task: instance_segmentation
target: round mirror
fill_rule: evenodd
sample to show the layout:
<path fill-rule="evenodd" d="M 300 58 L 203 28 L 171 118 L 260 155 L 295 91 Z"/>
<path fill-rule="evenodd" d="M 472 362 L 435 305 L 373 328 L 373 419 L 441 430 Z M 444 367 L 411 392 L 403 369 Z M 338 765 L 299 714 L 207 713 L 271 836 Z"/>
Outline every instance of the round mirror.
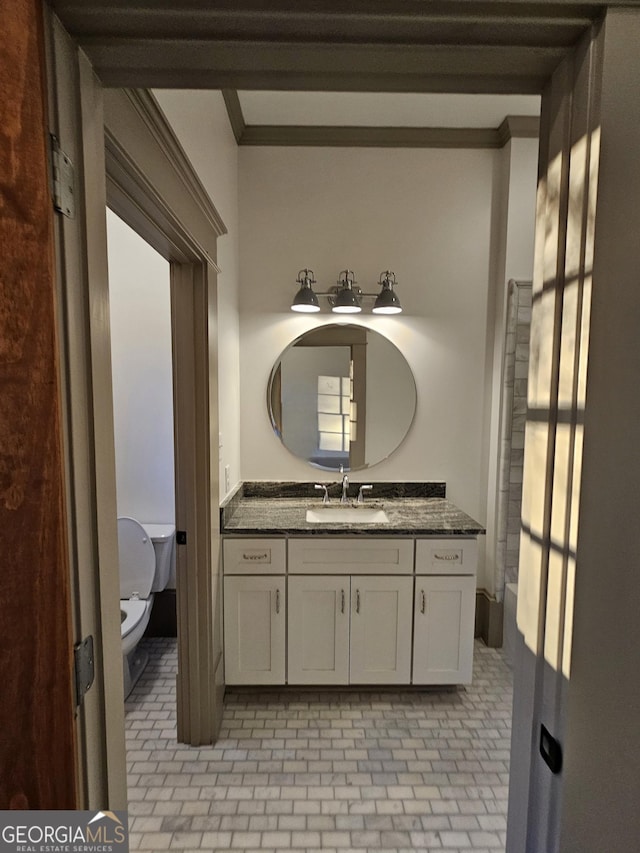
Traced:
<path fill-rule="evenodd" d="M 297 338 L 281 355 L 272 369 L 267 392 L 268 409 L 274 431 L 289 451 L 317 467 L 333 470 L 356 470 L 369 467 L 385 459 L 401 444 L 412 423 L 416 406 L 416 386 L 410 367 L 398 349 L 382 335 L 363 326 L 331 324 L 315 329 Z"/>

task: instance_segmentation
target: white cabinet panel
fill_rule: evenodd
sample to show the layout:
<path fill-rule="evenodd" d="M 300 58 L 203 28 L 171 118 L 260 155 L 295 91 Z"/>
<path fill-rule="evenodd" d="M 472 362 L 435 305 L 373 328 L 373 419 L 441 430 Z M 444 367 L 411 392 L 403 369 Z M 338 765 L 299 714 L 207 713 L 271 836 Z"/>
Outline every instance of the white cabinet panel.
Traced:
<path fill-rule="evenodd" d="M 352 577 L 351 616 L 351 641 L 350 682 L 360 684 L 403 683 L 408 684 L 410 680 L 411 658 L 411 635 L 413 579 L 409 577 L 379 576 Z"/>
<path fill-rule="evenodd" d="M 410 539 L 369 537 L 360 539 L 312 539 L 308 538 L 289 539 L 289 574 L 346 574 L 350 575 L 363 574 L 411 574 L 413 570 L 414 541 Z"/>
<path fill-rule="evenodd" d="M 350 582 L 349 577 L 324 576 L 298 576 L 289 578 L 288 585 L 288 684 L 347 684 L 349 679 L 349 616 Z"/>
<path fill-rule="evenodd" d="M 233 576 L 224 579 L 225 682 L 230 685 L 251 684 L 283 684 L 285 680 L 285 577 Z"/>
<path fill-rule="evenodd" d="M 239 574 L 284 574 L 286 570 L 286 540 L 282 538 L 225 538 L 223 542 L 224 575 Z"/>
<path fill-rule="evenodd" d="M 463 684 L 471 682 L 473 661 L 473 644 L 475 605 L 475 576 L 425 576 L 416 577 L 414 624 L 413 684 Z"/>

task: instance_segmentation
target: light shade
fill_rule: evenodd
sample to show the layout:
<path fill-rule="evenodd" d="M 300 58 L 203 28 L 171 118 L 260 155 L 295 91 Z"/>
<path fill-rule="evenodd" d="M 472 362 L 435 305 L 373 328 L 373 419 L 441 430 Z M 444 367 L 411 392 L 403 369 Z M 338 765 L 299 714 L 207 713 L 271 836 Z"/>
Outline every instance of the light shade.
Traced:
<path fill-rule="evenodd" d="M 378 314 L 396 314 L 402 312 L 402 307 L 398 297 L 393 288 L 395 281 L 395 274 L 388 271 L 381 274 L 380 283 L 382 288 L 375 301 L 372 312 Z"/>
<path fill-rule="evenodd" d="M 313 290 L 311 285 L 315 282 L 312 271 L 306 269 L 300 271 L 297 278 L 297 282 L 301 285 L 293 300 L 290 310 L 302 313 L 313 313 L 321 311 L 317 296 Z"/>
<path fill-rule="evenodd" d="M 360 297 L 353 289 L 353 279 L 348 276 L 350 271 L 346 270 L 344 272 L 345 277 L 339 280 L 340 287 L 337 291 L 332 303 L 332 311 L 336 313 L 360 313 L 362 309 Z"/>

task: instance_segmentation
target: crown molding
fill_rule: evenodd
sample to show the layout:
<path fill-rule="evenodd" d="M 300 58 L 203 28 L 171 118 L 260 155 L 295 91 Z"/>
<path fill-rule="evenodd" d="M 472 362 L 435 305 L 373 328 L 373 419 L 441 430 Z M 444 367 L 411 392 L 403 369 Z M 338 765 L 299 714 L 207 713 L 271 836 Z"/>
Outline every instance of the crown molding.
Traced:
<path fill-rule="evenodd" d="M 494 148 L 501 147 L 497 130 L 489 128 L 430 128 L 351 126 L 285 126 L 247 125 L 240 141 L 240 145 L 263 146 L 308 146 L 331 147 L 402 147 L 425 148 L 431 147 L 448 148 Z"/>
<path fill-rule="evenodd" d="M 235 89 L 223 89 L 221 90 L 231 127 L 238 145 L 240 145 L 243 136 L 245 132 L 246 126 L 238 94 Z"/>
<path fill-rule="evenodd" d="M 498 128 L 387 127 L 367 126 L 256 125 L 246 125 L 237 91 L 227 89 L 222 91 L 229 119 L 238 146 L 301 146 L 324 147 L 379 147 L 412 148 L 501 148 L 513 137 L 537 138 L 539 131 L 539 118 L 534 116 L 507 116 Z"/>

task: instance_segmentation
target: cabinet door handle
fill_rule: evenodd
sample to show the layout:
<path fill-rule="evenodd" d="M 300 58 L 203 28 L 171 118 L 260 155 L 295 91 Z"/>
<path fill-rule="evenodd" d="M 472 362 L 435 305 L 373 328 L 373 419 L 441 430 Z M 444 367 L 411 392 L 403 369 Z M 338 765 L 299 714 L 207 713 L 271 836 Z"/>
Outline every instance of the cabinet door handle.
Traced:
<path fill-rule="evenodd" d="M 343 588 L 341 591 L 341 613 L 344 614 L 345 610 L 345 592 Z"/>
<path fill-rule="evenodd" d="M 280 610 L 280 591 L 278 588 L 276 591 L 276 613 L 279 614 Z"/>
<path fill-rule="evenodd" d="M 460 557 L 459 552 L 455 553 L 448 553 L 442 554 L 434 553 L 434 559 L 441 561 L 458 561 Z"/>
<path fill-rule="evenodd" d="M 421 589 L 421 613 L 425 615 L 426 607 L 426 600 L 425 591 Z"/>
<path fill-rule="evenodd" d="M 356 591 L 356 613 L 359 614 L 360 612 L 360 592 L 358 588 Z"/>

